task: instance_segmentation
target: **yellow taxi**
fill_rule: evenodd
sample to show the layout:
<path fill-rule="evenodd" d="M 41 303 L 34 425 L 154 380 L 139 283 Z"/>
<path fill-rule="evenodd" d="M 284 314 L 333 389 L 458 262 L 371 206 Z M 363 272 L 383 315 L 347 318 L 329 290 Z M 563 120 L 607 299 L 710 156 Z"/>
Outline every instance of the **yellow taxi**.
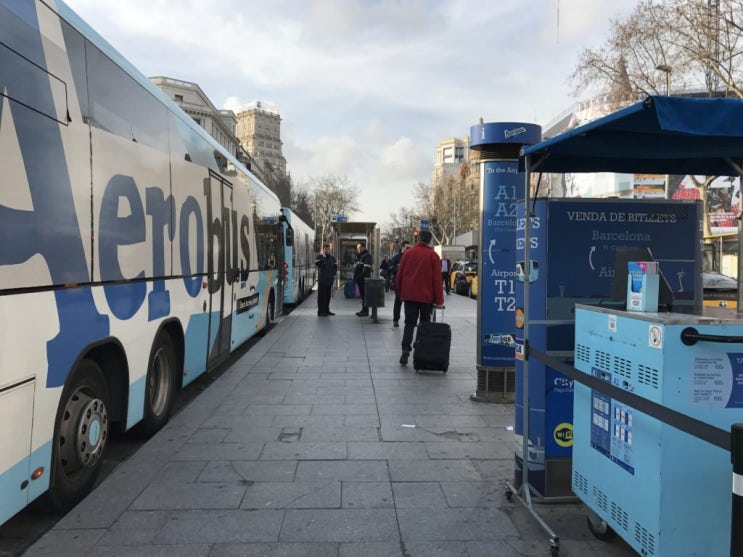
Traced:
<path fill-rule="evenodd" d="M 453 264 L 450 276 L 451 288 L 456 294 L 469 295 L 470 289 L 470 284 L 473 278 L 477 276 L 478 270 L 478 266 L 477 262 L 467 261 L 458 261 Z"/>
<path fill-rule="evenodd" d="M 475 299 L 478 297 L 478 287 L 479 285 L 478 276 L 476 275 L 472 277 L 472 278 L 469 285 L 469 297 Z"/>

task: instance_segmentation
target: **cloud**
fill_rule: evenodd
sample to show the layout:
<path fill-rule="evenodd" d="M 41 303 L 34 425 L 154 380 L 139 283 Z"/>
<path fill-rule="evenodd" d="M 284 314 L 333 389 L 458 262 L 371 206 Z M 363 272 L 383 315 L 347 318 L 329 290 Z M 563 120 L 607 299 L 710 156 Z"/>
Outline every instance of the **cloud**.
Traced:
<path fill-rule="evenodd" d="M 567 80 L 582 48 L 602 44 L 610 22 L 607 16 L 626 15 L 636 6 L 637 0 L 503 0 L 474 4 L 464 1 L 402 0 L 273 0 L 267 3 L 256 0 L 181 0 L 176 7 L 171 0 L 68 0 L 68 4 L 146 75 L 161 75 L 196 82 L 218 108 L 234 109 L 259 100 L 275 105 L 281 114 L 284 151 L 288 167 L 297 184 L 319 175 L 345 175 L 360 188 L 365 220 L 385 221 L 390 213 L 414 204 L 413 189 L 418 182 L 429 182 L 437 143 L 450 136 L 465 136 L 481 116 L 487 121 L 523 121 L 545 124 L 574 101 Z"/>

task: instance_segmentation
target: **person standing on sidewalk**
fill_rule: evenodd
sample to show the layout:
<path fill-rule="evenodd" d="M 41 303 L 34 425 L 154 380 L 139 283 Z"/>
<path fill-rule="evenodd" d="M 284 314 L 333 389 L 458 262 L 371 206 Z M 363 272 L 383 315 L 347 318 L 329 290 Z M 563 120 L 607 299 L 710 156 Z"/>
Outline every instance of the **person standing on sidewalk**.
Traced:
<path fill-rule="evenodd" d="M 371 276 L 372 266 L 372 257 L 363 243 L 359 242 L 356 247 L 357 251 L 357 261 L 354 270 L 353 280 L 358 286 L 361 299 L 362 309 L 355 315 L 362 317 L 369 316 L 368 306 L 365 303 L 365 279 Z"/>
<path fill-rule="evenodd" d="M 399 327 L 399 321 L 401 313 L 402 301 L 399 295 L 399 291 L 396 286 L 397 271 L 402 257 L 404 253 L 409 247 L 409 242 L 406 240 L 401 243 L 401 248 L 392 258 L 390 262 L 389 268 L 391 284 L 394 285 L 395 293 L 395 297 L 393 307 L 393 327 Z"/>
<path fill-rule="evenodd" d="M 450 281 L 451 265 L 451 261 L 446 257 L 446 253 L 442 251 L 441 264 L 441 274 L 447 296 L 450 294 Z"/>
<path fill-rule="evenodd" d="M 337 263 L 335 258 L 330 251 L 330 244 L 325 243 L 322 250 L 316 259 L 315 265 L 318 267 L 318 316 L 331 316 L 335 315 L 329 308 L 333 284 L 337 270 Z"/>
<path fill-rule="evenodd" d="M 390 287 L 389 260 L 387 256 L 385 256 L 380 264 L 380 274 L 384 279 L 384 286 L 385 292 L 389 292 Z"/>
<path fill-rule="evenodd" d="M 430 322 L 432 312 L 434 307 L 443 307 L 443 287 L 441 277 L 441 261 L 439 257 L 429 244 L 432 238 L 432 232 L 425 230 L 420 232 L 418 241 L 414 247 L 407 251 L 401 259 L 397 275 L 397 292 L 403 301 L 405 309 L 405 325 L 401 344 L 402 352 L 399 362 L 403 365 L 407 364 L 412 345 L 414 330 L 419 320 L 423 322 Z"/>

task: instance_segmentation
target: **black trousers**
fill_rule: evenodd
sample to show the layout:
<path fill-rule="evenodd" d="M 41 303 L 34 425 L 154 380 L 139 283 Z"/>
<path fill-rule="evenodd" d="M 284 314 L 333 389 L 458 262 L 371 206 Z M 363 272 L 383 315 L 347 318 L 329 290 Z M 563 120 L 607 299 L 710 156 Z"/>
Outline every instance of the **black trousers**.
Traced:
<path fill-rule="evenodd" d="M 400 318 L 401 312 L 402 303 L 403 303 L 396 290 L 395 293 L 395 297 L 393 307 L 393 321 L 398 322 Z"/>
<path fill-rule="evenodd" d="M 451 288 L 450 283 L 450 273 L 448 272 L 442 272 L 442 279 L 444 283 L 444 287 L 446 292 L 449 293 Z"/>
<path fill-rule="evenodd" d="M 403 351 L 412 351 L 412 346 L 414 330 L 417 325 L 418 321 L 423 322 L 430 322 L 433 309 L 433 304 L 408 301 L 404 301 L 405 311 L 405 325 L 401 345 Z"/>
<path fill-rule="evenodd" d="M 324 285 L 318 284 L 317 303 L 318 301 L 318 315 L 328 314 L 330 310 L 329 306 L 331 297 L 332 288 L 332 284 Z"/>
<path fill-rule="evenodd" d="M 367 310 L 368 310 L 368 306 L 365 303 L 365 281 L 363 277 L 362 280 L 355 283 L 358 285 L 361 301 L 362 307 L 362 311 Z"/>

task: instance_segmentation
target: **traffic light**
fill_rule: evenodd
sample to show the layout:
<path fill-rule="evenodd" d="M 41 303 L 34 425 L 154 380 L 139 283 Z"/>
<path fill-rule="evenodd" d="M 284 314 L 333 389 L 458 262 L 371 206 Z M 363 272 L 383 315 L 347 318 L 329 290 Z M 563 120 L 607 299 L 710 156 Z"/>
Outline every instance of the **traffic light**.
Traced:
<path fill-rule="evenodd" d="M 416 230 L 414 230 L 413 235 L 416 240 L 417 240 L 418 236 L 419 236 L 419 232 L 416 228 Z"/>

